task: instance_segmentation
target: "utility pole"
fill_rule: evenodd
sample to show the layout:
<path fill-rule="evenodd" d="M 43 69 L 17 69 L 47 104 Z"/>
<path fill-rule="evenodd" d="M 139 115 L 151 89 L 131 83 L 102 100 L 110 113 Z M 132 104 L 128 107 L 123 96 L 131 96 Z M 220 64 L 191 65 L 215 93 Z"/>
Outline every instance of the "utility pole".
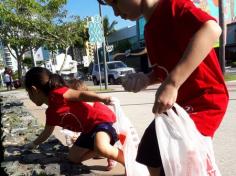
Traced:
<path fill-rule="evenodd" d="M 36 61 L 34 56 L 34 52 L 32 47 L 30 47 L 30 51 L 33 62 L 33 66 L 36 67 L 37 66 Z"/>
<path fill-rule="evenodd" d="M 104 61 L 103 59 L 104 63 L 104 75 L 105 85 L 105 89 L 107 89 L 108 85 L 108 78 L 107 69 L 106 54 L 106 47 L 105 40 L 103 40 L 102 45 L 103 49 L 103 53 L 104 59 L 103 57 Z M 101 5 L 99 2 L 99 14 L 101 18 L 101 20 L 103 32 L 104 37 L 105 37 L 103 25 L 103 19 L 102 14 Z"/>
<path fill-rule="evenodd" d="M 219 46 L 219 56 L 220 64 L 223 74 L 225 73 L 225 27 L 224 12 L 224 0 L 219 0 L 219 23 L 222 29 L 222 33 L 220 37 Z"/>

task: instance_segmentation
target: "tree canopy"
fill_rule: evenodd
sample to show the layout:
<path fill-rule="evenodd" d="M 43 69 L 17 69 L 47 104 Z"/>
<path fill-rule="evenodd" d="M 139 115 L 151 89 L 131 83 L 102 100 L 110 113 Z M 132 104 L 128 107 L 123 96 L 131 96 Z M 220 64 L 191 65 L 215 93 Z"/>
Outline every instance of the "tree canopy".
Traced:
<path fill-rule="evenodd" d="M 106 42 L 107 45 L 107 37 L 112 33 L 116 31 L 115 29 L 115 25 L 119 23 L 116 21 L 115 20 L 110 23 L 109 20 L 108 16 L 104 16 L 103 19 L 103 23 L 104 35 Z"/>
<path fill-rule="evenodd" d="M 66 0 L 0 0 L 0 37 L 4 45 L 8 47 L 11 53 L 10 47 L 13 50 L 12 55 L 17 59 L 18 63 L 18 75 L 21 79 L 21 67 L 23 56 L 26 52 L 39 47 L 43 46 L 47 48 L 52 51 L 58 49 L 65 49 L 72 45 L 83 46 L 84 42 L 87 38 L 87 32 L 85 28 L 85 23 L 77 16 L 69 19 L 67 12 L 64 7 L 67 2 Z"/>

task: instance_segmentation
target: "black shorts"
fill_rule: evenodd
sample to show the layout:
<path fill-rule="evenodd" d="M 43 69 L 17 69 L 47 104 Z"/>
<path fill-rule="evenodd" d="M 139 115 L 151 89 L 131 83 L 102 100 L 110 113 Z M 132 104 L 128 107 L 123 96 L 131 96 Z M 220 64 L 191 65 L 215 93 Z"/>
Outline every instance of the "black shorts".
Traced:
<path fill-rule="evenodd" d="M 115 129 L 112 127 L 112 123 L 102 123 L 93 128 L 89 133 L 81 133 L 79 137 L 77 139 L 75 143 L 76 146 L 84 148 L 87 148 L 91 150 L 94 150 L 94 141 L 96 133 L 100 131 L 104 131 L 104 132 L 108 133 L 111 138 L 110 144 L 113 145 L 118 141 L 118 136 Z"/>
<path fill-rule="evenodd" d="M 7 87 L 11 86 L 13 84 L 11 82 L 7 82 L 5 83 Z"/>
<path fill-rule="evenodd" d="M 138 152 L 137 154 L 136 161 L 149 167 L 153 167 L 156 168 L 161 167 L 161 176 L 164 176 L 164 172 L 163 170 L 161 158 L 159 148 L 157 139 L 156 135 L 155 126 L 155 121 L 154 119 L 148 127 L 147 127 L 141 140 L 138 148 Z"/>

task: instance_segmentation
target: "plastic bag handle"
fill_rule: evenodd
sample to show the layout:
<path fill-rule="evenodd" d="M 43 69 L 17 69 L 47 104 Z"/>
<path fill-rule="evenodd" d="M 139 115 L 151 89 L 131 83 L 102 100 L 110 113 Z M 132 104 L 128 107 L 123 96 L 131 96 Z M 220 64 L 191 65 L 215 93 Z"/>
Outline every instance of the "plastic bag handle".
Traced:
<path fill-rule="evenodd" d="M 191 119 L 187 117 L 189 116 L 187 112 L 176 103 L 175 102 L 172 108 L 167 110 L 166 113 L 158 114 L 157 113 L 156 118 L 164 118 L 163 120 L 166 124 L 172 137 L 179 139 L 181 138 L 185 141 L 188 141 L 188 129 L 184 128 L 189 125 L 193 123 Z M 174 108 L 176 109 L 173 109 Z"/>

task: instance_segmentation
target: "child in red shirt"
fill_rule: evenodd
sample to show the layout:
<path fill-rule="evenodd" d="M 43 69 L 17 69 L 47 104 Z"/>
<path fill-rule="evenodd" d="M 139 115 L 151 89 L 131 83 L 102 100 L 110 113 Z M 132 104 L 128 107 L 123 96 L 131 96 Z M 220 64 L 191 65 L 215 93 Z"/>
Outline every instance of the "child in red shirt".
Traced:
<path fill-rule="evenodd" d="M 186 109 L 195 123 L 197 128 L 203 135 L 212 137 L 219 126 L 222 120 L 226 110 L 228 102 L 228 94 L 220 67 L 213 46 L 218 39 L 221 33 L 221 29 L 213 17 L 196 7 L 191 0 L 97 0 L 101 3 L 110 5 L 113 8 L 115 15 L 120 16 L 125 19 L 137 20 L 142 14 L 147 21 L 145 28 L 145 39 L 147 51 L 153 71 L 147 75 L 140 73 L 132 74 L 128 75 L 123 83 L 123 87 L 128 91 L 137 92 L 146 88 L 147 86 L 161 82 L 161 86 L 157 89 L 153 109 L 153 113 L 161 113 L 172 107 L 173 103 L 176 102 Z M 162 166 L 160 155 L 158 151 L 158 141 L 156 140 L 154 120 L 146 130 L 141 141 L 137 158 L 138 161 L 148 166 L 151 175 L 160 175 L 160 170 Z"/>
<path fill-rule="evenodd" d="M 114 113 L 106 106 L 100 102 L 107 104 L 111 103 L 110 97 L 103 97 L 89 91 L 82 91 L 70 89 L 66 86 L 64 81 L 58 74 L 53 74 L 47 69 L 40 67 L 34 67 L 27 72 L 25 76 L 25 86 L 30 98 L 38 107 L 45 103 L 49 106 L 46 111 L 46 123 L 43 131 L 38 138 L 28 145 L 28 148 L 33 148 L 45 141 L 52 133 L 55 126 L 60 126 L 66 129 L 77 132 L 82 132 L 74 144 L 70 149 L 69 154 L 69 159 L 73 162 L 78 163 L 91 158 L 98 154 L 105 157 L 119 162 L 124 164 L 123 152 L 119 149 L 113 146 L 118 139 L 116 132 L 112 125 L 116 120 Z M 93 106 L 85 102 L 94 102 Z M 107 168 L 110 168 L 109 164 Z"/>
<path fill-rule="evenodd" d="M 72 80 L 68 80 L 67 83 L 66 83 L 69 88 L 76 90 L 83 91 L 87 91 L 89 90 L 85 83 L 84 82 L 84 81 L 76 79 L 70 79 Z M 111 170 L 116 166 L 117 162 L 113 160 L 108 158 L 107 160 L 108 164 L 107 166 L 107 170 Z M 78 139 L 74 137 L 72 138 L 71 139 L 72 143 L 77 142 L 74 140 Z M 101 156 L 97 155 L 93 157 L 94 159 L 101 158 L 99 157 Z M 75 136 L 77 136 L 76 133 Z"/>

